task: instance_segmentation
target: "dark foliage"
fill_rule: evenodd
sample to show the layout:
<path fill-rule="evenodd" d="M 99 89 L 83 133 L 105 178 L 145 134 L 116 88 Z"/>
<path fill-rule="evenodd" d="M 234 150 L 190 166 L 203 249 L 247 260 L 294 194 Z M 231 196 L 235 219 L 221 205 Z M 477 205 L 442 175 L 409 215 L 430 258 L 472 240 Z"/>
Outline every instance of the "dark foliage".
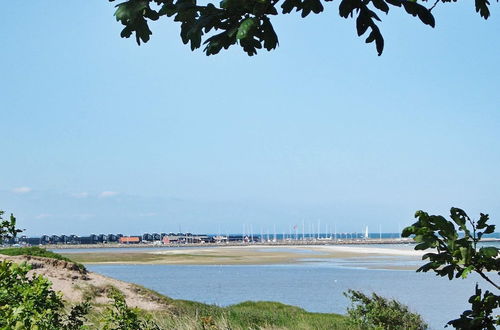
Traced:
<path fill-rule="evenodd" d="M 411 312 L 406 305 L 404 305 L 395 300 L 387 299 L 374 293 L 370 297 L 358 291 L 351 290 L 343 294 L 352 301 L 352 305 L 348 310 L 348 314 L 353 325 L 363 329 L 407 330 L 420 330 L 427 329 L 428 325 L 424 322 L 420 315 Z"/>
<path fill-rule="evenodd" d="M 491 277 L 500 275 L 499 249 L 492 246 L 478 248 L 478 244 L 481 240 L 484 234 L 489 234 L 495 232 L 495 225 L 488 224 L 489 216 L 481 213 L 479 220 L 473 221 L 463 210 L 456 208 L 451 208 L 450 213 L 451 222 L 440 215 L 430 215 L 422 211 L 417 211 L 415 217 L 419 220 L 403 230 L 402 237 L 412 237 L 418 243 L 414 249 L 419 250 L 435 249 L 435 252 L 427 253 L 421 258 L 430 260 L 416 271 L 419 272 L 433 271 L 439 276 L 447 276 L 450 280 L 460 277 L 464 278 L 473 271 L 478 274 L 498 291 L 500 286 Z M 493 316 L 494 310 L 500 306 L 500 296 L 488 291 L 483 294 L 476 284 L 475 294 L 468 300 L 472 305 L 472 309 L 464 312 L 459 319 L 453 320 L 447 323 L 459 329 L 495 329 L 495 326 L 500 326 L 500 315 Z"/>
<path fill-rule="evenodd" d="M 149 27 L 149 22 L 157 20 L 162 17 L 172 17 L 174 21 L 179 22 L 181 27 L 180 37 L 185 45 L 189 43 L 192 50 L 200 48 L 203 40 L 204 50 L 207 55 L 217 54 L 223 49 L 228 49 L 231 45 L 239 44 L 248 55 L 255 55 L 259 49 L 273 50 L 278 46 L 278 37 L 270 20 L 271 16 L 278 15 L 279 10 L 282 14 L 288 14 L 294 11 L 298 12 L 303 19 L 312 13 L 318 14 L 324 11 L 324 5 L 331 0 L 223 0 L 218 4 L 209 3 L 201 6 L 196 0 L 128 0 L 117 5 L 117 9 L 115 13 L 116 19 L 124 25 L 121 36 L 127 38 L 135 34 L 135 38 L 138 44 L 148 42 L 152 33 Z M 374 42 L 379 55 L 381 55 L 384 47 L 384 39 L 377 23 L 381 21 L 379 15 L 383 13 L 388 14 L 390 8 L 398 8 L 415 17 L 425 24 L 434 27 L 435 20 L 431 9 L 440 2 L 453 2 L 457 0 L 437 0 L 432 7 L 428 8 L 416 0 L 340 0 L 338 9 L 340 17 L 347 18 L 355 18 L 358 36 L 368 35 L 365 40 L 368 44 Z M 475 0 L 476 11 L 486 20 L 490 15 L 489 0 Z"/>
<path fill-rule="evenodd" d="M 74 306 L 67 315 L 64 308 L 64 303 L 60 295 L 51 289 L 51 283 L 45 278 L 41 276 L 28 276 L 29 266 L 25 264 L 18 265 L 8 261 L 2 261 L 0 264 L 0 329 L 36 329 L 45 330 L 59 329 L 70 330 L 82 328 L 85 316 L 88 312 L 89 308 L 89 303 L 84 303 Z"/>

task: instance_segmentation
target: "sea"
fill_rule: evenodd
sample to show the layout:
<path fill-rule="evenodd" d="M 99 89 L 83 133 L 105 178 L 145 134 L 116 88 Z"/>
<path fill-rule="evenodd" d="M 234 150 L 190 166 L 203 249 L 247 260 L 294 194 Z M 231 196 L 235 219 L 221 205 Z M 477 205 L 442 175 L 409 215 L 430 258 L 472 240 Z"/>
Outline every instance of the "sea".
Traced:
<path fill-rule="evenodd" d="M 245 301 L 275 301 L 297 306 L 311 312 L 344 314 L 350 303 L 343 293 L 350 289 L 361 291 L 368 294 L 374 292 L 382 296 L 395 299 L 409 306 L 410 310 L 421 314 L 431 329 L 442 329 L 449 320 L 460 317 L 461 312 L 469 308 L 468 299 L 474 292 L 475 283 L 479 282 L 481 287 L 491 290 L 496 290 L 474 273 L 465 279 L 448 280 L 430 273 L 417 273 L 413 270 L 399 270 L 377 269 L 378 264 L 387 266 L 388 260 L 382 257 L 356 259 L 305 259 L 298 263 L 292 264 L 260 265 L 148 265 L 126 264 L 86 265 L 89 270 L 114 278 L 141 285 L 173 298 L 191 300 L 223 306 L 239 303 Z M 418 267 L 423 261 L 410 260 L 406 257 L 395 257 L 390 260 L 393 266 L 409 265 Z M 135 248 L 116 249 L 112 251 L 123 250 L 130 252 Z M 89 252 L 88 248 L 71 252 Z M 488 244 L 498 246 L 497 242 Z M 70 252 L 65 248 L 64 253 Z"/>

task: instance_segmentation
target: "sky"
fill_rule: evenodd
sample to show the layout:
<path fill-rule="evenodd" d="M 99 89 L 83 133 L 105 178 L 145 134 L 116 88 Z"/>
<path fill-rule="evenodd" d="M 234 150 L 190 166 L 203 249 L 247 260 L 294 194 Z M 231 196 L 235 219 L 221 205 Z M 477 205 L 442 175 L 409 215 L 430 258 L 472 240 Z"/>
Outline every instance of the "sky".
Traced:
<path fill-rule="evenodd" d="M 394 7 L 380 25 L 387 46 L 379 58 L 373 45 L 356 36 L 355 21 L 338 17 L 338 3 L 325 3 L 325 12 L 302 19 L 297 13 L 272 18 L 281 45 L 275 50 L 249 57 L 237 47 L 208 58 L 201 50 L 193 52 L 180 41 L 178 24 L 168 19 L 152 23 L 153 37 L 148 44 L 138 46 L 133 39 L 120 39 L 121 25 L 114 20 L 114 4 L 107 1 L 53 1 L 47 2 L 19 2 L 3 8 L 0 62 L 0 209 L 15 214 L 26 235 L 154 232 L 235 233 L 245 230 L 288 232 L 290 227 L 321 223 L 321 231 L 362 232 L 367 225 L 371 231 L 395 232 L 412 223 L 415 211 L 421 209 L 433 214 L 448 214 L 450 207 L 464 208 L 472 217 L 487 212 L 497 224 L 500 216 L 500 45 L 500 6 L 493 1 L 488 22 L 477 15 L 471 2 L 440 4 L 435 8 L 436 26 L 434 30 Z"/>

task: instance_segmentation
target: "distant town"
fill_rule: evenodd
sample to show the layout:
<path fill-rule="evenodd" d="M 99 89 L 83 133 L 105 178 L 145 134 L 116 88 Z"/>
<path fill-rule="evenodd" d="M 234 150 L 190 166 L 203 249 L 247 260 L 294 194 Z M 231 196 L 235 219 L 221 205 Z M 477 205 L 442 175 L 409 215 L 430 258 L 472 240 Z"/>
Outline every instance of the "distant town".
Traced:
<path fill-rule="evenodd" d="M 111 247 L 135 245 L 148 246 L 167 246 L 213 244 L 324 244 L 353 244 L 376 243 L 389 244 L 413 242 L 410 238 L 401 238 L 398 233 L 327 233 L 301 234 L 297 233 L 283 234 L 229 234 L 223 235 L 211 234 L 171 233 L 145 233 L 141 235 L 105 234 L 92 234 L 88 236 L 66 235 L 44 235 L 37 237 L 20 236 L 3 243 L 18 246 L 56 245 L 60 247 L 100 245 L 106 245 Z M 500 241 L 500 233 L 485 235 L 485 241 Z"/>
<path fill-rule="evenodd" d="M 203 235 L 194 235 L 190 233 L 143 233 L 145 234 L 128 236 L 121 234 L 92 234 L 88 236 L 66 235 L 43 235 L 39 237 L 34 237 L 20 236 L 9 242 L 10 244 L 29 245 L 79 245 L 102 244 L 112 243 L 125 244 L 173 244 L 214 243 L 223 240 L 228 240 L 227 236 Z M 234 240 L 241 240 L 244 238 L 240 237 L 230 237 Z"/>
<path fill-rule="evenodd" d="M 208 234 L 176 233 L 145 233 L 141 235 L 134 235 L 128 236 L 121 234 L 92 234 L 88 236 L 66 235 L 44 235 L 37 237 L 20 236 L 5 243 L 12 245 L 30 246 L 41 245 L 100 245 L 104 244 L 117 245 L 170 245 L 193 244 L 250 243 L 309 243 L 313 242 L 318 243 L 347 242 L 372 240 L 376 239 L 393 242 L 394 241 L 401 241 L 399 234 L 393 233 L 388 233 L 368 235 L 360 233 L 316 234 L 292 234 L 288 235 L 284 234 L 228 234 L 224 235 Z"/>

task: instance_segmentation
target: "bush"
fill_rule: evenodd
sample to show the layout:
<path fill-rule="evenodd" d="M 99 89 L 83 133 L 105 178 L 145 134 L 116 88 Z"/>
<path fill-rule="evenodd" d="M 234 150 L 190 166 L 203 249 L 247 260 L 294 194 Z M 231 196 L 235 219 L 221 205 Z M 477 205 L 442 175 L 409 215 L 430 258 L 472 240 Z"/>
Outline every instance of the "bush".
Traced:
<path fill-rule="evenodd" d="M 51 283 L 45 278 L 41 276 L 27 276 L 30 267 L 25 264 L 15 264 L 9 261 L 4 261 L 0 263 L 0 329 L 32 329 L 49 330 L 56 329 L 80 329 L 83 325 L 83 319 L 89 309 L 89 305 L 85 303 L 73 307 L 67 315 L 64 310 L 64 303 L 60 295 L 51 289 Z"/>
<path fill-rule="evenodd" d="M 343 294 L 351 300 L 352 305 L 348 310 L 348 314 L 350 318 L 350 322 L 355 326 L 366 329 L 404 330 L 416 330 L 427 329 L 428 327 L 419 314 L 410 312 L 407 306 L 395 300 L 390 300 L 382 297 L 374 293 L 370 297 L 358 291 L 351 290 Z"/>
<path fill-rule="evenodd" d="M 112 306 L 107 308 L 107 315 L 104 320 L 104 325 L 103 329 L 108 330 L 135 330 L 139 329 L 144 330 L 152 330 L 161 329 L 146 315 L 145 317 L 141 317 L 139 309 L 129 308 L 126 303 L 125 298 L 119 290 L 112 288 L 107 296 L 113 300 Z"/>

